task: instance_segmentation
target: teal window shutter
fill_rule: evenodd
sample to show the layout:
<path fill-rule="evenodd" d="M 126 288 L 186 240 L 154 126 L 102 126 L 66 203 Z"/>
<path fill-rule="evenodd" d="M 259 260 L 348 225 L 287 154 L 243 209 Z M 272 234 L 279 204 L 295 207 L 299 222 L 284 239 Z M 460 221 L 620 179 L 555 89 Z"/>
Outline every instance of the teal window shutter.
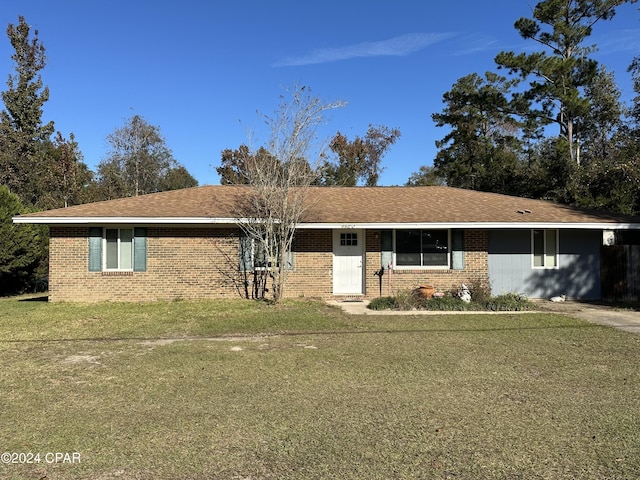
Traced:
<path fill-rule="evenodd" d="M 134 229 L 134 261 L 133 270 L 136 272 L 145 272 L 147 267 L 147 229 L 140 227 Z"/>
<path fill-rule="evenodd" d="M 103 229 L 100 227 L 89 227 L 89 258 L 88 267 L 90 272 L 98 272 L 102 270 L 102 247 Z"/>
<path fill-rule="evenodd" d="M 451 255 L 452 261 L 452 269 L 457 270 L 464 270 L 464 230 L 452 230 L 452 251 Z"/>
<path fill-rule="evenodd" d="M 239 271 L 249 271 L 253 270 L 252 238 L 248 236 L 241 228 L 239 231 Z"/>
<path fill-rule="evenodd" d="M 393 264 L 393 230 L 381 230 L 380 234 L 381 236 L 381 264 L 382 268 L 387 269 L 389 264 Z"/>

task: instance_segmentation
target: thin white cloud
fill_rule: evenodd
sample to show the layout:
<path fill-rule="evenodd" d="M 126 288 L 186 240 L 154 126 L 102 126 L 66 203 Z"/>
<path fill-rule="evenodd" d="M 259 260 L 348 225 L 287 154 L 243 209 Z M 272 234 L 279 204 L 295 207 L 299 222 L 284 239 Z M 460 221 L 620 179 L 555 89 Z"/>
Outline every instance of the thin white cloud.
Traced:
<path fill-rule="evenodd" d="M 321 49 L 315 50 L 306 55 L 295 57 L 286 57 L 274 63 L 273 67 L 300 66 L 333 62 L 355 58 L 387 56 L 405 56 L 416 52 L 451 37 L 454 33 L 410 33 L 386 40 L 373 42 L 366 42 L 342 47 Z"/>
<path fill-rule="evenodd" d="M 451 52 L 452 55 L 457 56 L 463 56 L 472 55 L 493 50 L 498 51 L 501 47 L 495 38 L 484 35 L 474 35 L 472 36 L 467 36 L 461 39 L 460 40 L 461 46 Z"/>

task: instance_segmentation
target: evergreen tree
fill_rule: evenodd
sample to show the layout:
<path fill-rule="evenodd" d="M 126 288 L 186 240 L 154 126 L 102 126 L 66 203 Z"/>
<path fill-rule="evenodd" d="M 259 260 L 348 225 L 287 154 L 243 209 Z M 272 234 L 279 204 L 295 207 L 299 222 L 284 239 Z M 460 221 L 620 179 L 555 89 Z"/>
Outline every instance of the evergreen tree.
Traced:
<path fill-rule="evenodd" d="M 530 160 L 526 172 L 526 190 L 522 196 L 548 200 L 566 204 L 573 204 L 576 196 L 578 165 L 570 159 L 567 143 L 554 135 L 537 143 L 530 154 Z"/>
<path fill-rule="evenodd" d="M 587 164 L 594 162 L 606 162 L 608 158 L 615 154 L 618 133 L 623 126 L 624 118 L 627 110 L 620 100 L 621 93 L 616 83 L 613 73 L 608 72 L 603 66 L 599 70 L 592 82 L 585 88 L 585 97 L 589 100 L 590 108 L 587 114 L 583 117 L 581 141 L 580 146 L 582 163 Z"/>
<path fill-rule="evenodd" d="M 444 138 L 435 143 L 439 150 L 434 161 L 434 167 L 438 175 L 450 186 L 503 193 L 516 193 L 517 183 L 515 179 L 519 172 L 519 157 L 522 147 L 518 137 L 521 125 L 510 112 L 515 108 L 508 97 L 510 90 L 516 83 L 488 71 L 484 78 L 476 74 L 467 75 L 456 82 L 450 91 L 443 95 L 444 108 L 442 112 L 431 116 L 438 127 L 448 126 L 450 130 Z"/>
<path fill-rule="evenodd" d="M 628 111 L 629 122 L 615 121 L 616 113 L 620 108 L 616 102 L 619 97 L 619 91 L 613 83 L 613 77 L 604 78 L 600 87 L 596 92 L 596 98 L 602 98 L 601 104 L 610 108 L 596 108 L 595 111 L 599 117 L 604 117 L 603 125 L 612 127 L 602 132 L 596 129 L 596 134 L 602 138 L 599 154 L 590 160 L 588 165 L 581 174 L 578 205 L 628 214 L 640 215 L 640 57 L 636 57 L 628 69 L 632 73 L 633 88 L 636 94 Z"/>
<path fill-rule="evenodd" d="M 11 217 L 28 212 L 16 195 L 10 192 L 7 186 L 0 186 L 0 295 L 10 295 L 45 287 L 42 283 L 46 277 L 46 262 L 42 262 L 42 258 L 46 258 L 48 239 L 45 226 L 14 224 Z"/>
<path fill-rule="evenodd" d="M 88 202 L 92 200 L 89 190 L 93 179 L 93 173 L 82 160 L 83 157 L 72 133 L 69 140 L 65 139 L 58 131 L 53 142 L 48 141 L 44 143 L 38 174 L 38 189 L 40 193 L 35 206 L 39 209 L 61 208 Z"/>
<path fill-rule="evenodd" d="M 584 119 L 584 130 L 582 148 L 583 167 L 574 172 L 571 182 L 574 187 L 574 203 L 579 206 L 600 209 L 628 214 L 636 214 L 640 197 L 640 169 L 638 165 L 637 149 L 633 140 L 633 129 L 628 127 L 624 121 L 627 111 L 626 107 L 620 102 L 620 91 L 615 82 L 613 75 L 602 68 L 592 84 L 585 91 L 585 95 L 590 101 L 591 107 L 589 113 Z"/>
<path fill-rule="evenodd" d="M 0 183 L 8 186 L 11 191 L 19 195 L 23 202 L 31 205 L 36 204 L 39 196 L 38 179 L 39 167 L 43 145 L 50 137 L 54 130 L 53 122 L 42 123 L 42 107 L 49 97 L 49 90 L 43 84 L 40 74 L 46 63 L 45 50 L 38 38 L 38 30 L 32 39 L 29 25 L 25 21 L 24 17 L 20 16 L 18 26 L 9 24 L 7 34 L 15 52 L 12 56 L 15 66 L 15 74 L 8 76 L 8 90 L 2 93 L 2 99 L 6 108 L 0 112 Z"/>
<path fill-rule="evenodd" d="M 631 108 L 630 115 L 635 126 L 635 130 L 640 130 L 640 56 L 636 56 L 633 60 L 628 69 L 632 76 L 633 88 L 636 95 L 633 100 L 633 104 Z"/>
<path fill-rule="evenodd" d="M 580 165 L 581 160 L 579 146 L 582 133 L 581 121 L 589 113 L 590 101 L 583 94 L 583 89 L 590 86 L 598 74 L 598 62 L 587 56 L 594 51 L 594 47 L 583 43 L 591 35 L 593 26 L 599 21 L 613 18 L 617 6 L 626 3 L 634 3 L 638 0 L 543 0 L 535 6 L 532 18 L 521 18 L 515 22 L 515 27 L 523 38 L 534 40 L 546 50 L 529 53 L 500 52 L 495 60 L 499 67 L 517 75 L 522 79 L 531 79 L 528 90 L 516 94 L 529 105 L 530 114 L 544 125 L 555 123 L 559 128 L 559 135 L 567 144 L 567 152 L 571 160 Z"/>
<path fill-rule="evenodd" d="M 412 173 L 407 182 L 405 186 L 441 186 L 446 185 L 445 179 L 441 177 L 435 167 L 431 166 L 421 166 L 417 172 Z"/>
<path fill-rule="evenodd" d="M 488 72 L 483 79 L 475 73 L 462 78 L 442 97 L 446 108 L 432 116 L 437 125 L 450 127 L 450 132 L 436 144 L 439 149 L 433 167 L 413 174 L 408 184 L 436 181 L 442 177 L 448 185 L 552 200 L 570 204 L 608 209 L 627 213 L 638 212 L 640 173 L 639 141 L 640 137 L 640 93 L 632 110 L 633 126 L 625 125 L 626 108 L 620 101 L 620 93 L 612 74 L 601 68 L 596 60 L 589 57 L 597 48 L 586 43 L 596 22 L 612 19 L 618 6 L 638 0 L 542 0 L 533 9 L 533 18 L 522 18 L 515 22 L 515 27 L 523 38 L 533 40 L 543 47 L 541 51 L 523 53 L 501 52 L 495 59 L 497 65 L 513 74 L 510 80 Z M 640 92 L 640 58 L 630 68 L 634 76 L 636 92 Z M 558 125 L 558 135 L 548 136 L 550 124 Z"/>
<path fill-rule="evenodd" d="M 198 181 L 192 176 L 184 166 L 179 165 L 170 169 L 161 180 L 160 187 L 162 191 L 168 191 L 194 187 L 198 185 Z"/>

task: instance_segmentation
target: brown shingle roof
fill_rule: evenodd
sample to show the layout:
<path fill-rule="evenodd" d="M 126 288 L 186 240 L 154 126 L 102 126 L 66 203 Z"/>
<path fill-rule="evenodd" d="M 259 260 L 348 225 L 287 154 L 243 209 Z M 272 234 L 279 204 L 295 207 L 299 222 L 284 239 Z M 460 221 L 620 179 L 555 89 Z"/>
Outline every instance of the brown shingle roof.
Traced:
<path fill-rule="evenodd" d="M 425 187 L 313 187 L 308 195 L 309 207 L 303 223 L 324 224 L 387 224 L 410 223 L 514 223 L 555 223 L 640 224 L 640 218 L 578 209 L 549 202 L 448 187 L 434 186 Z M 237 186 L 205 186 L 81 205 L 20 216 L 18 222 L 59 223 L 72 223 L 121 219 L 138 219 L 152 223 L 160 219 L 183 223 L 187 219 L 196 219 L 204 221 L 211 219 L 233 219 L 239 216 L 237 208 L 238 201 L 250 192 L 249 187 Z"/>

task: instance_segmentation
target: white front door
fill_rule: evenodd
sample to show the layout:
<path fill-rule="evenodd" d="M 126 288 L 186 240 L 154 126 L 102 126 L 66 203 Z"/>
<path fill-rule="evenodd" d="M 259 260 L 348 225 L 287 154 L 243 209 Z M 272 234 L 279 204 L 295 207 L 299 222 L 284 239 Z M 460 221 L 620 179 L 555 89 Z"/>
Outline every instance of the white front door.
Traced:
<path fill-rule="evenodd" d="M 333 293 L 339 295 L 359 295 L 363 294 L 363 263 L 364 241 L 364 231 L 353 229 L 348 230 L 334 230 L 333 237 Z"/>

